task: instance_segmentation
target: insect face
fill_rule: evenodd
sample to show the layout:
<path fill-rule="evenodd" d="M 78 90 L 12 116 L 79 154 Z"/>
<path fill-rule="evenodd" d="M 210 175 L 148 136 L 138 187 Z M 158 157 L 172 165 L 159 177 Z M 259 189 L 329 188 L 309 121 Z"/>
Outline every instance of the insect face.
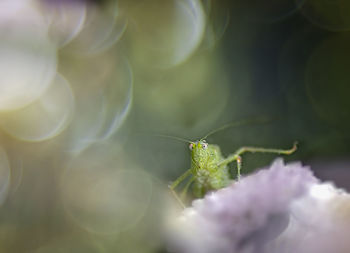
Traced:
<path fill-rule="evenodd" d="M 191 150 L 198 149 L 196 150 L 200 149 L 204 149 L 204 150 L 208 148 L 208 144 L 205 140 L 201 140 L 196 142 L 191 142 L 189 145 L 189 149 Z"/>
<path fill-rule="evenodd" d="M 203 169 L 205 166 L 206 160 L 207 162 L 209 155 L 209 151 L 208 144 L 205 140 L 201 140 L 196 142 L 190 143 L 189 147 L 190 147 L 193 165 L 198 169 Z"/>

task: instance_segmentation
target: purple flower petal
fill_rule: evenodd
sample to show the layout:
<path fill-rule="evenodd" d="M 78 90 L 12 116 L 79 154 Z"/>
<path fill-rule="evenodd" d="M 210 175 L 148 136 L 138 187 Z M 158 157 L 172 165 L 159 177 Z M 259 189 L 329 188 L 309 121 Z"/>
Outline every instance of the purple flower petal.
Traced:
<path fill-rule="evenodd" d="M 195 200 L 190 208 L 187 208 L 173 225 L 171 245 L 178 252 L 199 253 L 214 252 L 227 253 L 231 252 L 240 253 L 263 253 L 262 246 L 267 242 L 279 235 L 288 226 L 290 214 L 289 210 L 292 202 L 306 193 L 310 185 L 318 182 L 308 167 L 304 167 L 299 163 L 284 164 L 282 159 L 276 159 L 269 169 L 264 169 L 254 174 L 247 176 L 223 189 L 207 194 L 204 199 Z"/>

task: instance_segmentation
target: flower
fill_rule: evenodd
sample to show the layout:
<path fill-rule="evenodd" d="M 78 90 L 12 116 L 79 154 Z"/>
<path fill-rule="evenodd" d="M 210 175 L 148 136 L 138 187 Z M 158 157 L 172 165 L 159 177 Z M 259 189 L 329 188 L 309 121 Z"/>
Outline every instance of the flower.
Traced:
<path fill-rule="evenodd" d="M 350 230 L 350 195 L 343 190 L 337 188 L 331 183 L 323 183 L 321 184 L 315 184 L 311 186 L 309 191 L 303 197 L 292 203 L 290 210 L 291 217 L 289 226 L 277 239 L 270 242 L 266 248 L 268 252 L 277 253 L 292 253 L 296 252 L 301 253 L 327 253 L 331 252 L 340 253 L 346 253 L 350 252 L 350 243 L 348 237 Z"/>
<path fill-rule="evenodd" d="M 310 169 L 301 165 L 301 163 L 292 163 L 285 165 L 282 159 L 276 159 L 268 169 L 263 169 L 252 175 L 247 176 L 227 187 L 215 192 L 208 193 L 205 198 L 193 201 L 192 207 L 186 208 L 180 216 L 172 221 L 169 234 L 169 248 L 175 252 L 190 253 L 255 253 L 272 252 L 266 249 L 279 249 L 277 244 L 273 245 L 270 241 L 274 241 L 289 227 L 292 214 L 293 203 L 309 193 L 312 186 L 320 183 L 313 175 Z"/>

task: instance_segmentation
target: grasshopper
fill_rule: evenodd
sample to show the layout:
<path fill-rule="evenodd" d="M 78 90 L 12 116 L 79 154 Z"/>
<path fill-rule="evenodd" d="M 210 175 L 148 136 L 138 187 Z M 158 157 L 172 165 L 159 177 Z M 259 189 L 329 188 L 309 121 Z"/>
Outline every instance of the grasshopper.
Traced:
<path fill-rule="evenodd" d="M 272 148 L 250 147 L 248 146 L 239 148 L 237 151 L 225 158 L 222 154 L 219 146 L 214 144 L 208 144 L 205 139 L 210 135 L 214 133 L 230 126 L 232 124 L 228 124 L 216 130 L 211 132 L 204 137 L 197 141 L 190 141 L 176 137 L 173 138 L 181 141 L 185 141 L 189 143 L 189 148 L 191 152 L 191 167 L 173 182 L 168 186 L 176 198 L 183 207 L 185 207 L 182 201 L 186 195 L 189 188 L 193 183 L 193 195 L 197 198 L 202 198 L 208 192 L 217 190 L 225 187 L 232 183 L 232 179 L 230 174 L 228 165 L 233 162 L 236 162 L 237 166 L 237 180 L 240 179 L 242 164 L 242 155 L 247 152 L 254 153 L 271 153 L 289 155 L 296 151 L 297 147 L 297 142 L 294 143 L 291 149 L 276 149 Z M 188 177 L 190 177 L 183 189 L 180 198 L 174 189 Z"/>

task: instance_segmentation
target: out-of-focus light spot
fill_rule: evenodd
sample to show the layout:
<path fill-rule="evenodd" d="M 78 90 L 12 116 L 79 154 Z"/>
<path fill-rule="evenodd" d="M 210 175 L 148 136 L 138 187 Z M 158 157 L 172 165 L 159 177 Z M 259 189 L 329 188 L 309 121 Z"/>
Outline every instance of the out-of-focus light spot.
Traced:
<path fill-rule="evenodd" d="M 200 1 L 196 0 L 173 0 L 169 1 L 151 0 L 138 5 L 135 9 L 132 15 L 133 25 L 133 30 L 131 28 L 133 49 L 135 60 L 144 64 L 163 68 L 177 65 L 187 60 L 198 47 L 202 40 L 205 28 L 206 18 Z"/>
<path fill-rule="evenodd" d="M 133 94 L 133 80 L 132 71 L 127 59 L 117 54 L 112 51 L 91 59 L 91 61 L 84 61 L 84 72 L 86 67 L 94 69 L 96 61 L 101 65 L 105 66 L 102 62 L 106 60 L 106 67 L 101 76 L 93 77 L 86 75 L 80 76 L 79 71 L 72 73 L 76 77 L 72 77 L 74 85 L 81 82 L 84 86 L 75 85 L 75 92 L 78 96 L 76 110 L 77 112 L 70 128 L 71 137 L 69 146 L 72 152 L 80 152 L 95 142 L 107 140 L 120 128 L 127 116 L 132 106 Z"/>
<path fill-rule="evenodd" d="M 120 127 L 126 118 L 132 106 L 133 94 L 133 77 L 131 68 L 126 58 L 112 51 L 101 55 L 96 58 L 91 58 L 90 61 L 86 60 L 82 63 L 83 72 L 79 73 L 79 69 L 75 69 L 74 73 L 67 74 L 71 77 L 73 86 L 77 95 L 76 108 L 76 114 L 69 130 L 70 134 L 70 150 L 77 153 L 83 150 L 93 143 L 106 140 L 112 136 Z M 86 68 L 96 69 L 95 63 L 99 61 L 99 65 L 106 67 L 100 75 L 90 76 L 91 72 L 85 75 Z"/>
<path fill-rule="evenodd" d="M 102 127 L 99 134 L 98 139 L 105 140 L 111 137 L 122 124 L 123 123 L 131 108 L 132 103 L 133 89 L 133 78 L 130 66 L 128 62 L 125 58 L 121 57 L 121 58 L 117 60 L 116 69 L 117 67 L 116 73 L 117 72 L 113 82 L 107 84 L 104 91 L 102 105 L 102 114 L 104 118 Z"/>
<path fill-rule="evenodd" d="M 0 3 L 0 11 L 1 17 L 0 17 L 2 20 L 10 18 L 14 18 L 14 15 L 18 12 L 20 12 L 27 8 L 31 8 L 30 5 L 32 0 L 2 0 Z"/>
<path fill-rule="evenodd" d="M 10 167 L 8 160 L 7 155 L 5 151 L 1 146 L 0 149 L 0 204 L 2 204 L 6 199 L 8 192 L 10 184 L 10 180 L 11 176 Z"/>
<path fill-rule="evenodd" d="M 0 124 L 3 129 L 14 137 L 26 141 L 43 141 L 55 137 L 64 130 L 70 121 L 74 110 L 74 100 L 71 88 L 65 79 L 61 75 L 57 75 L 52 84 L 40 98 L 28 106 L 15 111 L 0 114 Z"/>
<path fill-rule="evenodd" d="M 332 37 L 324 41 L 317 47 L 314 50 L 308 61 L 305 72 L 306 82 L 306 91 L 313 108 L 318 115 L 329 123 L 336 126 L 348 134 L 350 111 L 350 101 L 348 97 L 348 90 L 350 79 L 348 67 L 350 63 L 350 37 L 346 35 L 340 35 L 338 36 Z"/>
<path fill-rule="evenodd" d="M 17 109 L 25 106 L 32 102 L 44 93 L 56 74 L 56 66 L 57 62 L 56 55 L 56 48 L 50 41 L 47 36 L 47 23 L 39 11 L 25 1 L 20 6 L 18 1 L 10 5 L 5 1 L 0 4 L 0 35 L 1 39 L 0 44 L 0 111 Z M 9 13 L 7 6 L 11 7 Z"/>
<path fill-rule="evenodd" d="M 16 193 L 20 186 L 22 182 L 23 176 L 23 160 L 17 157 L 9 157 L 10 162 L 11 166 L 11 185 L 9 194 L 11 198 L 11 196 Z"/>
<path fill-rule="evenodd" d="M 350 29 L 350 18 L 349 14 L 350 10 L 350 2 L 341 0 L 331 0 L 333 1 L 325 0 L 306 0 L 304 4 L 301 9 L 301 13 L 313 23 L 318 26 L 328 30 L 335 31 L 344 31 Z"/>
<path fill-rule="evenodd" d="M 230 17 L 229 12 L 229 10 L 227 9 L 214 10 L 208 9 L 208 15 L 210 15 L 210 20 L 211 21 L 207 22 L 206 31 L 203 40 L 204 47 L 209 48 L 213 48 L 222 37 L 224 34 L 229 24 Z"/>
<path fill-rule="evenodd" d="M 112 47 L 122 36 L 127 26 L 127 22 L 125 18 L 120 15 L 118 7 L 115 3 L 111 3 L 111 5 L 109 5 L 104 9 L 95 6 L 89 5 L 87 9 L 86 16 L 83 27 L 75 39 L 68 44 L 65 49 L 66 50 L 75 54 L 84 55 L 94 55 L 106 50 Z"/>
<path fill-rule="evenodd" d="M 79 156 L 62 177 L 62 195 L 65 209 L 74 222 L 83 228 L 93 233 L 106 234 L 116 233 L 133 228 L 140 220 L 144 215 L 149 204 L 152 193 L 152 182 L 148 175 L 143 171 L 134 169 L 130 170 L 118 169 L 123 162 L 119 160 L 114 160 L 114 165 L 106 165 L 106 163 L 93 161 L 92 159 L 98 159 L 98 154 L 88 156 Z"/>
<path fill-rule="evenodd" d="M 83 26 L 85 19 L 87 6 L 85 1 L 75 1 L 71 2 L 67 1 L 60 1 L 54 4 L 43 1 L 42 10 L 43 14 L 47 19 L 49 26 L 49 36 L 51 40 L 55 42 L 58 47 L 62 47 L 74 39 L 81 30 Z"/>
<path fill-rule="evenodd" d="M 104 119 L 103 115 L 101 113 L 101 106 L 103 103 L 103 96 L 101 95 L 96 96 L 96 94 L 86 93 L 77 100 L 77 108 L 75 116 L 73 121 L 69 129 L 71 136 L 69 139 L 69 149 L 71 152 L 78 153 L 97 141 L 100 130 L 102 127 Z"/>

